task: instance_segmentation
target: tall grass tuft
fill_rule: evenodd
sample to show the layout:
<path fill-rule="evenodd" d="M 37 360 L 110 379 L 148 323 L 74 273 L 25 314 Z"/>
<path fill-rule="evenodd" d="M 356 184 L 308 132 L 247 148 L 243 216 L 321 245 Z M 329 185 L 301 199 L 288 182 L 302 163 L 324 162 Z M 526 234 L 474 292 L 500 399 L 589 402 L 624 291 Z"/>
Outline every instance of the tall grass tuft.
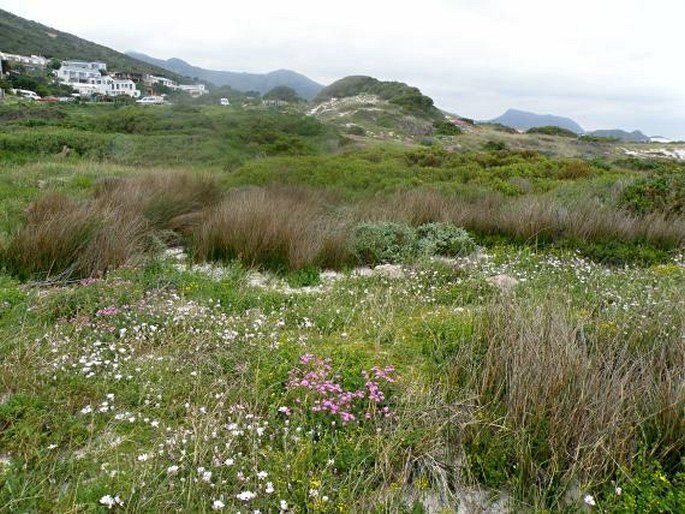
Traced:
<path fill-rule="evenodd" d="M 451 368 L 451 382 L 460 388 L 460 397 L 475 398 L 473 410 L 452 433 L 452 443 L 464 449 L 470 474 L 490 486 L 514 485 L 522 497 L 530 497 L 532 491 L 541 492 L 545 503 L 560 501 L 575 480 L 597 481 L 613 475 L 619 465 L 628 465 L 640 451 L 647 452 L 665 466 L 677 466 L 685 448 L 685 433 L 681 424 L 685 416 L 685 391 L 682 387 L 685 365 L 685 340 L 681 337 L 685 321 L 675 306 L 668 314 L 680 322 L 681 332 L 669 337 L 644 340 L 643 333 L 650 333 L 650 327 L 629 327 L 626 332 L 613 332 L 611 337 L 602 336 L 602 320 L 594 320 L 599 326 L 594 332 L 575 319 L 567 300 L 551 296 L 544 302 L 505 299 L 489 306 L 473 340 L 461 346 Z"/>
<path fill-rule="evenodd" d="M 9 271 L 22 278 L 35 278 L 61 280 L 94 276 L 131 261 L 144 253 L 149 229 L 147 221 L 139 214 L 118 206 L 107 205 L 97 202 L 78 202 L 63 195 L 54 194 L 38 200 L 31 205 L 27 213 L 25 224 L 16 232 L 3 252 L 2 259 Z"/>
<path fill-rule="evenodd" d="M 187 236 L 195 258 L 202 260 L 224 260 L 239 259 L 249 265 L 260 265 L 275 270 L 300 269 L 308 266 L 339 267 L 350 261 L 346 222 L 333 212 L 315 192 L 300 188 L 248 188 L 231 192 L 223 202 L 203 212 L 187 230 Z"/>
<path fill-rule="evenodd" d="M 193 213 L 217 203 L 223 195 L 223 191 L 215 178 L 205 174 L 182 172 L 157 172 L 124 179 L 112 178 L 100 180 L 95 186 L 95 196 L 99 201 L 108 205 L 121 206 L 131 211 L 138 211 L 157 229 L 173 229 L 172 219 Z"/>

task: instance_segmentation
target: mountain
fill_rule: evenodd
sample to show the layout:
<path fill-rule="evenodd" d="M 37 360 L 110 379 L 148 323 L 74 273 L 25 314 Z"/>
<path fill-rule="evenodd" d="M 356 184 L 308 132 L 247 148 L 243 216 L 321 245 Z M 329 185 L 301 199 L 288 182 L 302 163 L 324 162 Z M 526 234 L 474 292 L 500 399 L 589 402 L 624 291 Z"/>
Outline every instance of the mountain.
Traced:
<path fill-rule="evenodd" d="M 569 118 L 552 115 L 543 115 L 514 109 L 510 109 L 497 118 L 489 121 L 492 123 L 497 123 L 517 129 L 522 130 L 527 130 L 531 128 L 553 126 L 564 128 L 578 134 L 584 133 L 583 128 L 576 122 Z"/>
<path fill-rule="evenodd" d="M 279 70 L 264 74 L 212 70 L 194 66 L 178 58 L 173 58 L 166 60 L 158 59 L 141 53 L 129 51 L 127 55 L 140 60 L 179 74 L 197 78 L 201 80 L 210 82 L 218 86 L 227 85 L 239 91 L 245 92 L 250 91 L 257 91 L 263 94 L 268 92 L 278 86 L 285 86 L 291 88 L 302 98 L 310 99 L 317 95 L 323 86 L 303 75 L 289 70 Z"/>
<path fill-rule="evenodd" d="M 166 70 L 126 55 L 101 45 L 82 39 L 78 37 L 20 17 L 0 9 L 0 50 L 7 53 L 26 55 L 34 54 L 61 60 L 71 59 L 75 60 L 100 61 L 107 63 L 108 70 L 163 75 L 175 80 L 183 80 L 181 76 L 175 73 L 171 74 Z"/>
<path fill-rule="evenodd" d="M 443 119 L 443 114 L 434 106 L 434 102 L 430 97 L 423 95 L 419 89 L 401 82 L 389 81 L 381 81 L 372 77 L 359 75 L 345 77 L 324 88 L 313 101 L 320 103 L 328 101 L 334 98 L 345 98 L 363 95 L 374 95 L 399 107 L 409 114 L 426 118 Z"/>
<path fill-rule="evenodd" d="M 591 136 L 607 138 L 611 138 L 626 142 L 650 142 L 650 137 L 637 130 L 629 132 L 619 129 L 605 129 L 601 130 L 595 130 L 588 133 Z"/>

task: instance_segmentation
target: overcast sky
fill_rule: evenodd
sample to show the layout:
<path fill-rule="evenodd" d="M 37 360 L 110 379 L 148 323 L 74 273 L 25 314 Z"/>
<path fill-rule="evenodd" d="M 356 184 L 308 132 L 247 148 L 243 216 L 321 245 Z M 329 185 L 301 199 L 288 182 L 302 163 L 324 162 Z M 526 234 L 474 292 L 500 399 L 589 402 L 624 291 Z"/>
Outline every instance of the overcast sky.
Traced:
<path fill-rule="evenodd" d="M 403 81 L 418 87 L 445 110 L 478 119 L 495 118 L 509 107 L 570 117 L 588 130 L 600 128 L 640 129 L 649 134 L 685 139 L 685 66 L 682 55 L 685 44 L 685 1 L 681 0 L 455 0 L 388 1 L 384 0 L 340 0 L 333 2 L 303 0 L 196 2 L 163 2 L 118 0 L 104 3 L 91 0 L 0 0 L 1 9 L 121 51 L 135 50 L 159 58 L 179 57 L 194 65 L 219 70 L 265 72 L 283 68 L 295 70 L 325 85 L 349 74 L 366 74 L 382 79 Z"/>

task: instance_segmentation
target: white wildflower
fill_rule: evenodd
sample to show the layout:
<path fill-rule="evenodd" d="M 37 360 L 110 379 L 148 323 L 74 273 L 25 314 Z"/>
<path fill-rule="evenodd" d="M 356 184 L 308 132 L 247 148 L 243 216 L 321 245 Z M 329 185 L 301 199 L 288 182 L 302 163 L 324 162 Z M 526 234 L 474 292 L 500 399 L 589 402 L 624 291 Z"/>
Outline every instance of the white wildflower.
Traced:
<path fill-rule="evenodd" d="M 267 478 L 268 477 L 268 473 L 264 471 L 261 471 L 257 473 L 257 477 L 259 480 L 263 480 Z"/>
<path fill-rule="evenodd" d="M 110 495 L 106 495 L 100 498 L 99 503 L 105 506 L 109 509 L 113 508 L 115 506 L 123 506 L 124 502 L 117 496 L 113 497 Z"/>
<path fill-rule="evenodd" d="M 253 499 L 257 496 L 255 493 L 248 490 L 249 491 L 244 491 L 235 496 L 237 497 L 236 498 L 243 501 L 249 501 Z"/>
<path fill-rule="evenodd" d="M 167 474 L 172 475 L 176 474 L 178 472 L 179 468 L 179 466 L 177 465 L 172 465 L 167 468 Z"/>
<path fill-rule="evenodd" d="M 218 500 L 214 500 L 212 504 L 212 510 L 220 510 L 224 508 L 226 506 L 225 505 L 223 501 L 216 499 Z"/>
<path fill-rule="evenodd" d="M 267 482 L 266 485 L 265 492 L 268 494 L 272 494 L 274 491 L 275 490 L 272 482 Z"/>
<path fill-rule="evenodd" d="M 588 494 L 589 495 L 585 495 L 583 499 L 586 504 L 590 506 L 595 506 L 596 504 L 595 500 L 593 496 Z"/>
<path fill-rule="evenodd" d="M 138 454 L 137 460 L 140 462 L 146 462 L 148 459 L 149 461 L 150 456 L 148 453 L 144 453 L 139 455 Z"/>

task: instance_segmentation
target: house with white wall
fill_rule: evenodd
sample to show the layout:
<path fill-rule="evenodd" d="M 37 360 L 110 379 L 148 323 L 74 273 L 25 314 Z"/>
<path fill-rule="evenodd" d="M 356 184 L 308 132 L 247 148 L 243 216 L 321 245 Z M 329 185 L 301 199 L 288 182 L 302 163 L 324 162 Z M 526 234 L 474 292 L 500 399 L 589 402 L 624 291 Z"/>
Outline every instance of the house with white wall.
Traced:
<path fill-rule="evenodd" d="M 24 55 L 14 54 L 7 53 L 0 51 L 0 60 L 5 60 L 14 63 L 30 67 L 37 67 L 41 68 L 47 66 L 50 60 L 42 56 L 32 55 L 28 56 Z"/>
<path fill-rule="evenodd" d="M 59 81 L 63 83 L 69 83 L 86 82 L 90 79 L 96 79 L 103 76 L 103 73 L 106 73 L 106 64 L 101 62 L 70 61 L 66 60 L 61 62 L 61 67 L 56 71 L 56 75 Z"/>
<path fill-rule="evenodd" d="M 208 94 L 209 92 L 204 84 L 194 84 L 190 85 L 178 85 L 177 88 L 178 90 L 183 91 L 187 93 L 192 97 L 199 97 L 205 94 Z"/>
<path fill-rule="evenodd" d="M 115 79 L 107 75 L 103 76 L 90 78 L 83 82 L 73 83 L 69 83 L 70 86 L 84 96 L 89 96 L 95 94 L 104 96 L 115 97 L 125 95 L 135 98 L 140 97 L 140 92 L 133 81 L 128 79 Z"/>

